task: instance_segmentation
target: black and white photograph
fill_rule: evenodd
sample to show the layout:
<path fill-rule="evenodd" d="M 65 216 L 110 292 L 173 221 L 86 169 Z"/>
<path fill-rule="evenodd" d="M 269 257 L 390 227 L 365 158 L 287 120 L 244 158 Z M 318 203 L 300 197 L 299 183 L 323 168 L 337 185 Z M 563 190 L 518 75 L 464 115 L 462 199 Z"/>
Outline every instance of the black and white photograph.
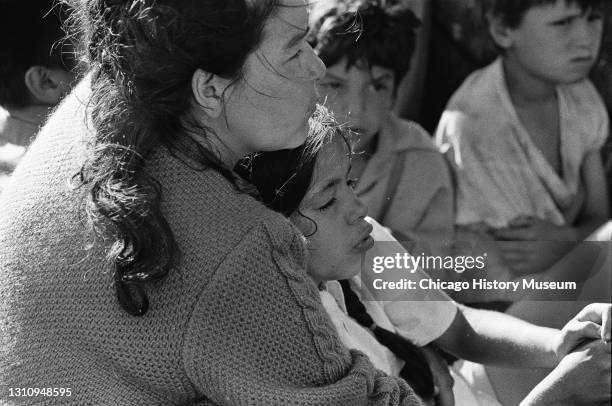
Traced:
<path fill-rule="evenodd" d="M 274 406 L 612 406 L 612 0 L 0 0 L 0 406 Z"/>

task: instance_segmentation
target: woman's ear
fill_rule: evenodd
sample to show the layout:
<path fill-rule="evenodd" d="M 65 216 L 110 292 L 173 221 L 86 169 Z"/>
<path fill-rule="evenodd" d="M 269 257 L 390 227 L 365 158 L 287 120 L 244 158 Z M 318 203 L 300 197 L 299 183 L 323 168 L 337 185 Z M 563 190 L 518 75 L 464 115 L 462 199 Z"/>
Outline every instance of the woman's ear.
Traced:
<path fill-rule="evenodd" d="M 24 76 L 24 82 L 32 98 L 32 104 L 39 104 L 52 106 L 56 105 L 69 90 L 71 85 L 72 78 L 70 74 L 60 68 L 49 68 L 44 66 L 37 65 L 29 67 Z"/>
<path fill-rule="evenodd" d="M 513 44 L 513 39 L 512 32 L 513 30 L 506 25 L 501 18 L 497 17 L 489 17 L 489 30 L 492 37 L 496 44 L 504 50 L 510 48 Z"/>
<path fill-rule="evenodd" d="M 219 76 L 202 70 L 203 69 L 197 69 L 193 75 L 191 84 L 193 96 L 197 104 L 205 110 L 205 114 L 212 118 L 217 118 L 223 113 L 223 102 L 222 95 L 229 85 L 230 81 Z"/>

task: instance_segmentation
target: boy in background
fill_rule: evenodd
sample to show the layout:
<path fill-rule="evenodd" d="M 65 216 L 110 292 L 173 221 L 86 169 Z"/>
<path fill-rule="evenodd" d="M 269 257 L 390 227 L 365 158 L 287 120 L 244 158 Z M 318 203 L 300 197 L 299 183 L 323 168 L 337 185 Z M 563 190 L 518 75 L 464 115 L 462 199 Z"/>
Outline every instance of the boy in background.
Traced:
<path fill-rule="evenodd" d="M 344 122 L 360 136 L 355 148 L 357 155 L 353 158 L 351 175 L 357 179 L 356 192 L 369 208 L 369 215 L 391 230 L 397 239 L 427 242 L 433 247 L 439 242 L 453 240 L 453 200 L 450 173 L 443 158 L 435 148 L 430 136 L 418 124 L 396 117 L 392 112 L 398 85 L 409 70 L 416 41 L 416 31 L 419 21 L 403 0 L 322 0 L 314 3 L 311 13 L 311 44 L 328 69 L 326 75 L 318 84 L 319 92 L 340 122 Z"/>
<path fill-rule="evenodd" d="M 23 1 L 19 0 L 0 0 L 0 191 L 46 118 L 51 108 L 57 104 L 70 88 L 74 78 L 71 72 L 75 65 L 75 60 L 71 48 L 63 45 L 62 39 L 65 35 L 62 29 L 62 10 L 50 0 Z"/>
<path fill-rule="evenodd" d="M 487 277 L 502 280 L 529 277 L 580 281 L 591 275 L 602 280 L 610 280 L 610 265 L 590 271 L 585 264 L 569 268 L 558 262 L 576 244 L 564 241 L 580 241 L 589 236 L 609 218 L 609 200 L 600 151 L 609 133 L 609 119 L 601 98 L 587 77 L 599 54 L 603 27 L 602 0 L 488 0 L 489 29 L 501 55 L 492 64 L 470 75 L 449 101 L 436 132 L 437 143 L 450 160 L 457 182 L 455 222 L 459 239 L 469 235 L 481 240 L 493 240 L 496 250 L 489 252 L 489 265 L 494 254 L 500 261 L 494 270 L 487 269 Z M 487 368 L 487 374 L 502 404 L 516 404 L 548 371 L 517 372 L 507 369 Z M 555 327 L 561 318 L 576 313 L 583 303 L 576 301 L 522 302 L 514 303 L 506 312 L 535 323 Z M 590 291 L 583 290 L 576 300 L 589 300 L 594 297 L 610 298 L 609 283 L 592 283 Z M 509 300 L 483 291 L 482 301 Z"/>
<path fill-rule="evenodd" d="M 609 133 L 609 121 L 604 104 L 587 76 L 597 60 L 600 48 L 603 22 L 602 10 L 603 0 L 490 0 L 488 10 L 490 32 L 500 52 L 499 58 L 490 65 L 473 73 L 453 95 L 439 124 L 436 134 L 438 144 L 450 160 L 457 178 L 457 200 L 456 225 L 498 240 L 519 241 L 499 245 L 501 257 L 515 275 L 531 274 L 548 268 L 567 252 L 560 249 L 547 249 L 547 241 L 581 241 L 609 218 L 608 195 L 600 151 Z"/>

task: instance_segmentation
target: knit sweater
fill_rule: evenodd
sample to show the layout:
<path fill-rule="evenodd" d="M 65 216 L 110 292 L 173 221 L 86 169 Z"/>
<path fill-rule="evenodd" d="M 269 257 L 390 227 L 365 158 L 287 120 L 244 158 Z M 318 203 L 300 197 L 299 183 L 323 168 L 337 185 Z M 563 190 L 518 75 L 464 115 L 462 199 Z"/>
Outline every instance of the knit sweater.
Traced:
<path fill-rule="evenodd" d="M 163 280 L 146 286 L 151 308 L 143 317 L 131 316 L 121 309 L 114 294 L 112 267 L 105 258 L 108 241 L 92 241 L 84 225 L 83 199 L 85 188 L 73 188 L 69 182 L 87 156 L 92 127 L 86 120 L 86 105 L 91 91 L 85 80 L 52 116 L 14 173 L 14 180 L 0 198 L 0 404 L 156 405 L 327 404 L 391 404 L 418 405 L 418 401 L 406 383 L 378 372 L 361 352 L 350 352 L 342 346 L 322 306 L 316 288 L 304 272 L 305 252 L 301 240 L 288 221 L 240 192 L 213 169 L 196 171 L 163 151 L 155 152 L 146 167 L 162 186 L 162 210 L 171 227 L 180 250 L 180 261 Z M 71 397 L 15 397 L 18 388 L 62 388 L 70 388 Z"/>

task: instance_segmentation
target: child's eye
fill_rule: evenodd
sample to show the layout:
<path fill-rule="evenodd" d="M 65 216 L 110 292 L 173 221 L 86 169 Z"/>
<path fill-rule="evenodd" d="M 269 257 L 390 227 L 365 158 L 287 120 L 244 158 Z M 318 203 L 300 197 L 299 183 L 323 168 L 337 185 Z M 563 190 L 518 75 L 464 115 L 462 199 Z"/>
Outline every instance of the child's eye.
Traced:
<path fill-rule="evenodd" d="M 378 92 L 381 91 L 387 90 L 388 88 L 389 87 L 385 84 L 380 83 L 376 83 L 372 85 L 374 90 Z"/>
<path fill-rule="evenodd" d="M 336 198 L 332 198 L 329 202 L 326 203 L 318 209 L 321 211 L 324 211 L 331 207 L 336 201 Z"/>
<path fill-rule="evenodd" d="M 353 189 L 355 189 L 357 185 L 358 179 L 356 178 L 352 178 L 354 179 L 348 179 L 346 183 L 348 184 L 346 185 Z"/>
<path fill-rule="evenodd" d="M 342 85 L 338 82 L 325 82 L 321 83 L 321 87 L 322 86 L 329 89 L 334 90 L 338 90 L 341 86 Z"/>
<path fill-rule="evenodd" d="M 570 17 L 566 18 L 559 20 L 553 22 L 552 25 L 557 26 L 566 26 L 570 24 L 573 20 L 574 17 Z"/>
<path fill-rule="evenodd" d="M 597 12 L 591 12 L 588 17 L 588 21 L 595 21 L 603 19 L 603 15 L 601 13 Z"/>

